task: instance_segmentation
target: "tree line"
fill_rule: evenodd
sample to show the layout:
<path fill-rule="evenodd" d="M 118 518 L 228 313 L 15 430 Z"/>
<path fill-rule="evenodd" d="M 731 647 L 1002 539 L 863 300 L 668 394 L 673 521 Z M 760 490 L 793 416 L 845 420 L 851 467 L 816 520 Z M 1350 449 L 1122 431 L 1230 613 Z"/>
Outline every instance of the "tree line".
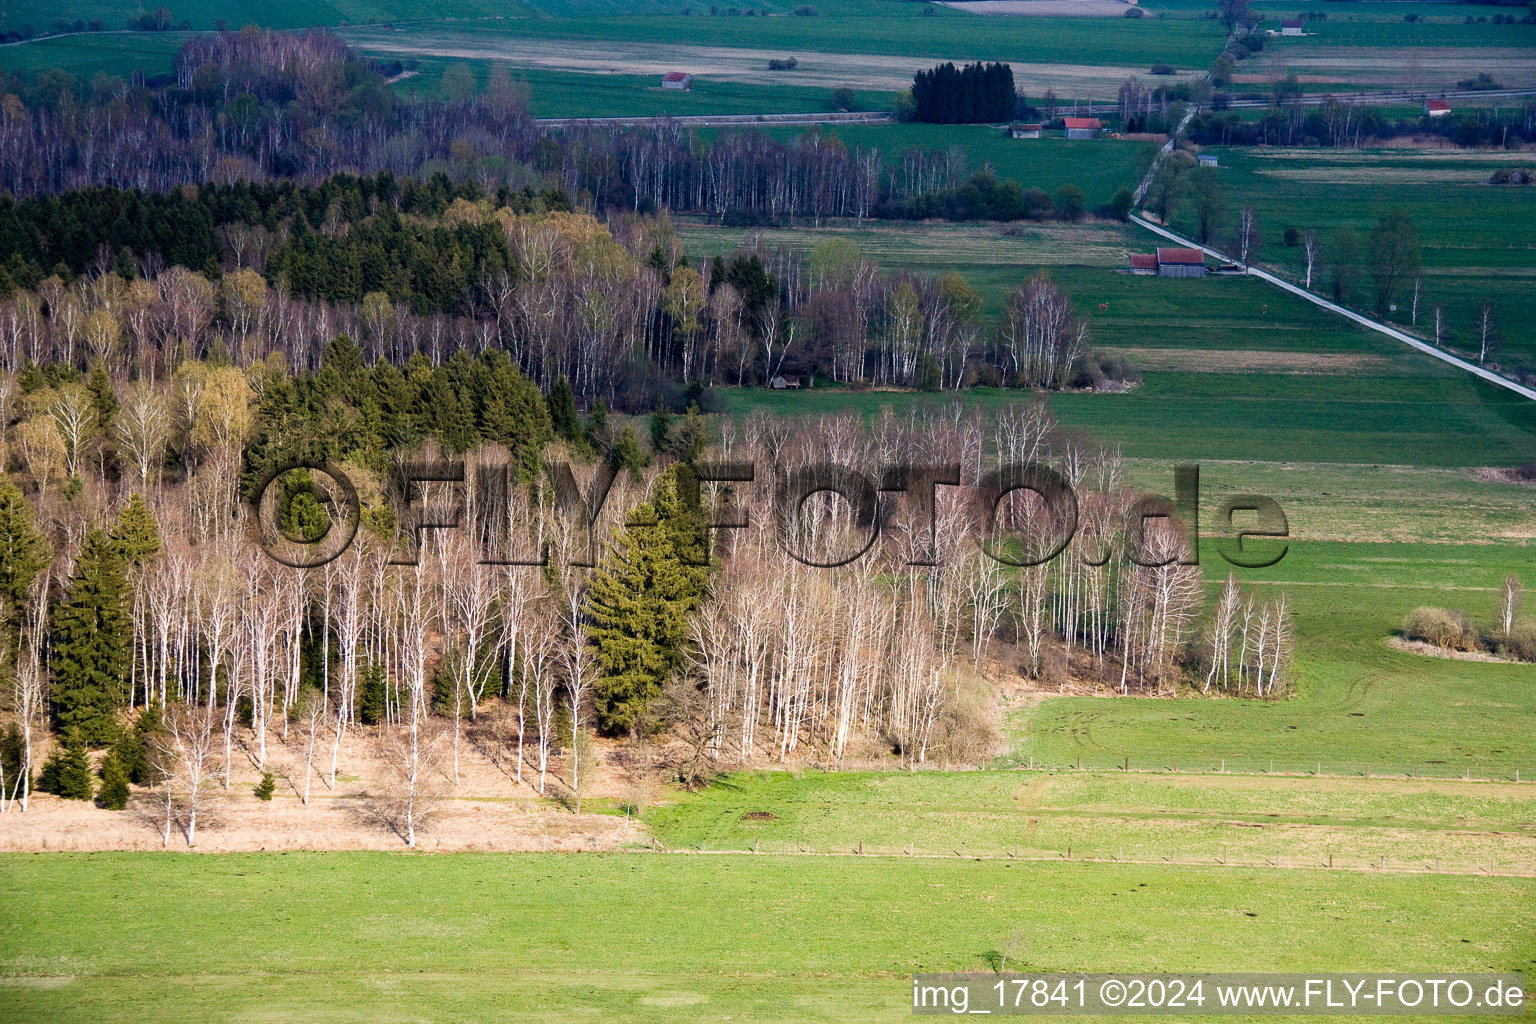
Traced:
<path fill-rule="evenodd" d="M 677 769 L 691 783 L 726 763 L 898 755 L 907 764 L 984 759 L 998 740 L 989 674 L 1015 673 L 1056 683 L 1166 692 L 1183 684 L 1269 697 L 1288 687 L 1292 623 L 1283 598 L 1260 602 L 1230 582 L 1208 627 L 1201 580 L 1180 521 L 1147 510 L 1127 484 L 1119 455 L 1059 431 L 1044 403 L 1014 404 L 991 416 L 939 405 L 901 417 L 719 420 L 679 447 L 676 423 L 653 418 L 646 453 L 600 503 L 572 504 L 539 473 L 511 490 L 480 486 L 507 465 L 508 448 L 489 440 L 464 454 L 465 483 L 426 484 L 400 504 L 365 466 L 342 460 L 359 493 L 356 541 L 324 567 L 296 571 L 257 550 L 255 514 L 231 481 L 260 449 L 260 410 L 276 383 L 263 367 L 246 372 L 201 364 L 182 368 L 171 388 L 124 379 L 94 398 L 69 488 L 48 488 L 21 457 L 0 492 L 0 599 L 4 599 L 5 699 L 16 724 L 0 748 L 5 806 L 25 809 L 32 784 L 117 805 L 129 782 L 147 786 L 193 842 L 199 805 L 227 783 L 236 757 L 269 772 L 280 752 L 310 784 L 333 785 L 353 735 L 374 738 L 406 836 L 414 836 L 433 771 L 456 777 L 462 731 L 486 713 L 507 724 L 498 741 L 517 778 L 543 791 L 555 761 L 579 801 L 586 731 L 638 737 L 666 729 L 693 752 Z M 812 497 L 787 522 L 772 514 L 775 480 L 823 464 L 878 468 L 892 451 L 958 466 L 962 487 L 886 493 L 869 519 L 848 517 L 827 493 Z M 1077 489 L 1079 514 L 1070 538 L 1053 507 L 1019 490 L 988 511 L 973 502 L 974 486 L 997 466 L 1050 463 Z M 309 480 L 265 492 L 263 507 L 296 533 L 351 517 L 345 505 L 318 501 Z M 555 433 L 541 438 L 534 464 L 577 474 L 572 485 L 588 495 L 600 472 L 583 445 Z M 165 432 L 150 449 L 156 459 L 178 452 L 176 472 L 133 473 L 146 394 L 164 402 Z M 21 403 L 72 431 L 67 382 Z M 753 482 L 700 483 L 693 467 L 710 461 L 757 465 Z M 814 568 L 864 544 L 872 521 L 880 525 L 879 543 L 837 569 Z M 438 445 L 426 438 L 391 449 L 390 460 L 432 457 Z M 740 530 L 705 531 L 733 507 L 755 510 Z M 568 423 L 569 395 L 542 397 L 549 422 Z M 90 747 L 109 749 L 95 782 L 80 767 Z M 456 521 L 462 528 L 415 531 L 413 523 Z M 50 729 L 61 740 L 40 772 Z"/>
<path fill-rule="evenodd" d="M 661 404 L 679 412 L 714 386 L 762 384 L 782 374 L 818 374 L 842 385 L 890 384 L 947 390 L 978 384 L 1056 388 L 1091 382 L 1088 333 L 1063 292 L 1047 281 L 1027 285 L 1054 311 L 1027 346 L 1049 358 L 1018 360 L 1014 326 L 988 323 L 977 292 L 956 272 L 934 277 L 883 273 L 852 243 L 831 239 L 810 252 L 749 250 L 691 263 L 667 217 L 627 216 L 608 220 L 546 208 L 542 198 L 515 192 L 513 207 L 458 195 L 441 179 L 425 188 L 378 179 L 351 179 L 317 191 L 330 211 L 319 227 L 308 227 L 308 190 L 283 186 L 299 209 L 278 220 L 275 200 L 254 223 L 207 214 L 219 256 L 200 271 L 165 263 L 160 251 L 139 255 L 103 241 L 85 273 L 75 277 L 64 264 L 39 281 L 32 257 L 47 242 L 39 220 L 50 203 L 26 199 L 8 236 L 19 246 L 0 262 L 16 271 L 0 294 L 0 367 L 24 375 L 30 364 L 126 371 L 160 380 L 187 360 L 209 358 L 247 367 L 276 358 L 296 372 L 319 371 L 337 334 L 355 340 L 366 361 L 409 376 L 413 359 L 438 371 L 454 352 L 496 353 L 545 392 L 564 379 L 583 402 L 631 412 Z M 234 208 L 267 186 L 230 186 L 223 195 Z M 432 195 L 407 203 L 409 218 L 377 191 L 387 185 L 390 196 Z M 445 428 L 439 441 L 461 451 L 466 430 Z M 336 396 L 368 421 L 379 417 L 355 404 L 363 391 Z M 435 404 L 438 418 L 460 415 L 446 399 Z M 212 189 L 207 210 L 225 208 L 220 190 Z"/>
<path fill-rule="evenodd" d="M 189 38 L 177 55 L 175 81 L 159 84 L 98 76 L 86 83 L 59 69 L 0 75 L 0 126 L 8 144 L 0 150 L 0 189 L 16 196 L 46 195 L 101 186 L 163 194 L 190 187 L 296 180 L 313 186 L 345 171 L 376 180 L 383 172 L 428 182 L 443 173 L 455 189 L 474 184 L 482 196 L 500 196 L 503 190 L 565 196 L 574 208 L 638 212 L 689 211 L 725 218 L 863 217 L 931 190 L 956 187 L 966 178 L 962 153 L 916 148 L 891 162 L 878 149 L 848 146 L 833 133 L 817 130 L 781 140 L 753 131 L 722 131 L 709 138 L 667 121 L 624 128 L 601 126 L 543 129 L 527 116 L 525 95 L 504 67 L 492 68 L 485 90 L 454 89 L 439 97 L 398 97 L 376 69 L 327 32 L 283 33 L 248 29 Z M 190 238 L 203 229 L 198 215 L 175 233 Z M 309 209 L 305 218 L 318 227 L 324 217 Z M 133 220 L 112 230 L 132 234 Z"/>

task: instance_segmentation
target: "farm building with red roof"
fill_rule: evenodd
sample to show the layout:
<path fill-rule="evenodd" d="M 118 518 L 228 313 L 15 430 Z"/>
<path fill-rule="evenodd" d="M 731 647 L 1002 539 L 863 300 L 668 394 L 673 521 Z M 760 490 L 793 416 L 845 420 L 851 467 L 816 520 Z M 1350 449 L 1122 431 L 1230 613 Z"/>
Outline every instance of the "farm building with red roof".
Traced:
<path fill-rule="evenodd" d="M 1133 275 L 1156 275 L 1158 271 L 1158 263 L 1157 258 L 1154 254 L 1134 253 L 1129 255 L 1130 271 Z"/>
<path fill-rule="evenodd" d="M 1204 277 L 1206 272 L 1203 250 L 1196 248 L 1168 247 L 1159 247 L 1156 251 L 1157 272 L 1159 276 L 1172 277 Z"/>
<path fill-rule="evenodd" d="M 1426 116 L 1433 118 L 1446 116 L 1451 113 L 1451 106 L 1448 100 L 1432 98 L 1424 100 L 1424 112 Z"/>
<path fill-rule="evenodd" d="M 1064 117 L 1065 137 L 1069 139 L 1091 139 L 1096 137 L 1101 128 L 1101 121 L 1097 118 Z"/>
<path fill-rule="evenodd" d="M 661 85 L 663 89 L 682 90 L 690 90 L 693 76 L 688 73 L 676 71 L 667 73 L 663 76 Z"/>

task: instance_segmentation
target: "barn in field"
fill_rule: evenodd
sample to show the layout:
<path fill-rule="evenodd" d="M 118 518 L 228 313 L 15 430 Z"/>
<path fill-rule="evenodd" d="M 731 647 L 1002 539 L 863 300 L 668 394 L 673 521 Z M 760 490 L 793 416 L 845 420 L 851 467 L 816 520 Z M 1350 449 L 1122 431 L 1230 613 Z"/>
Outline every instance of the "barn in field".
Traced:
<path fill-rule="evenodd" d="M 1216 154 L 1201 154 L 1197 157 L 1199 166 L 1204 167 L 1216 167 L 1220 164 Z"/>
<path fill-rule="evenodd" d="M 1092 139 L 1097 137 L 1102 127 L 1099 118 L 1064 117 L 1065 138 L 1069 139 Z"/>
<path fill-rule="evenodd" d="M 691 89 L 693 77 L 690 73 L 674 71 L 664 75 L 661 82 L 661 87 L 665 89 L 685 91 Z"/>
<path fill-rule="evenodd" d="M 1447 116 L 1451 113 L 1451 106 L 1447 100 L 1431 98 L 1424 101 L 1424 112 L 1427 117 L 1436 118 Z"/>
<path fill-rule="evenodd" d="M 1042 137 L 1043 125 L 1036 123 L 1012 123 L 1009 128 L 1009 136 L 1014 139 L 1038 139 Z"/>
<path fill-rule="evenodd" d="M 1202 250 L 1195 248 L 1169 247 L 1158 247 L 1156 253 L 1157 275 L 1165 277 L 1202 277 L 1207 274 Z"/>
<path fill-rule="evenodd" d="M 1158 260 L 1154 254 L 1132 253 L 1129 257 L 1130 273 L 1139 276 L 1152 276 L 1158 274 Z"/>
<path fill-rule="evenodd" d="M 1282 36 L 1300 36 L 1304 35 L 1304 23 L 1300 20 L 1284 20 L 1281 24 L 1281 32 Z"/>

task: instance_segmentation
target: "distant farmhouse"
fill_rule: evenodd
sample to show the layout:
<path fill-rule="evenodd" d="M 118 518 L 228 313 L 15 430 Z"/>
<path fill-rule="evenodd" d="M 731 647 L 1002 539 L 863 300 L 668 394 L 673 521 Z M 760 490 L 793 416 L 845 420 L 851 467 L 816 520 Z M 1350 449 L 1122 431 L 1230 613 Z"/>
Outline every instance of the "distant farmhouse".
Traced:
<path fill-rule="evenodd" d="M 1158 276 L 1169 277 L 1203 277 L 1206 273 L 1204 254 L 1199 248 L 1158 247 L 1156 251 L 1157 270 Z"/>
<path fill-rule="evenodd" d="M 1097 118 L 1064 117 L 1065 135 L 1066 139 L 1091 139 L 1096 138 L 1101 129 L 1101 121 Z"/>
<path fill-rule="evenodd" d="M 1203 251 L 1197 248 L 1159 247 L 1154 254 L 1132 253 L 1129 257 L 1129 269 L 1131 274 L 1139 276 L 1188 277 L 1202 277 L 1206 275 L 1206 270 Z"/>
<path fill-rule="evenodd" d="M 1431 118 L 1435 118 L 1447 116 L 1451 113 L 1451 107 L 1448 101 L 1444 99 L 1432 99 L 1425 99 L 1424 106 L 1424 111 L 1425 115 Z"/>
<path fill-rule="evenodd" d="M 690 89 L 694 77 L 689 73 L 674 71 L 664 75 L 661 82 L 661 87 L 665 89 L 685 91 Z"/>
<path fill-rule="evenodd" d="M 1281 22 L 1281 36 L 1304 36 L 1304 23 L 1300 20 L 1285 20 Z"/>
<path fill-rule="evenodd" d="M 1038 139 L 1042 137 L 1043 125 L 1036 123 L 1012 123 L 1009 128 L 1009 136 L 1014 139 Z"/>
<path fill-rule="evenodd" d="M 1199 166 L 1206 167 L 1217 167 L 1219 164 L 1218 156 L 1214 154 L 1201 154 L 1197 157 Z"/>

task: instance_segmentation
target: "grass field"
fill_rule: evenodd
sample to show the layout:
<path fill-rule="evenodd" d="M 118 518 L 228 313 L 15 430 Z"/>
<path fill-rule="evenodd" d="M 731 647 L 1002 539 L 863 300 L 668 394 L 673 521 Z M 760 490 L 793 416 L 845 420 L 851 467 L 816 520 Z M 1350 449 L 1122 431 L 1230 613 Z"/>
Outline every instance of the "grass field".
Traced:
<path fill-rule="evenodd" d="M 644 819 L 662 843 L 673 849 L 851 852 L 967 853 L 1133 860 L 1280 861 L 1288 866 L 1363 865 L 1387 856 L 1390 866 L 1469 870 L 1495 862 L 1536 870 L 1536 794 L 1531 787 L 1472 782 L 1406 783 L 1402 780 L 1087 772 L 785 772 L 730 774 L 708 789 L 647 810 Z"/>
<path fill-rule="evenodd" d="M 127 77 L 139 71 L 150 76 L 173 71 L 175 55 L 188 34 L 177 32 L 155 33 L 124 33 L 81 34 L 0 47 L 0 67 L 8 71 L 25 72 L 59 68 L 79 78 L 88 79 L 99 72 L 112 76 Z"/>
<path fill-rule="evenodd" d="M 1185 369 L 1144 372 L 1144 383 L 1127 394 L 1058 393 L 1049 399 L 1060 421 L 1138 458 L 1473 467 L 1518 465 L 1530 459 L 1536 431 L 1536 409 L 1527 401 L 1436 364 L 1252 280 L 1225 278 L 1178 282 L 1113 274 L 1099 269 L 1054 266 L 1050 271 L 1081 309 L 1091 311 L 1094 344 L 1109 350 L 1177 350 Z M 759 407 L 786 414 L 851 409 L 872 415 L 884 406 L 949 400 L 912 393 L 819 391 L 798 392 L 724 392 L 727 409 L 738 414 Z M 1233 352 L 1290 352 L 1300 364 L 1277 372 L 1205 372 L 1201 358 L 1220 363 Z M 995 297 L 1024 279 L 1033 268 L 1022 261 L 1017 267 L 957 268 Z M 1372 356 L 1376 361 L 1345 373 L 1328 363 L 1308 364 L 1316 353 Z M 967 392 L 961 399 L 986 407 L 1020 399 L 1016 392 L 982 390 Z M 1109 312 L 1097 312 L 1098 302 L 1108 302 Z"/>
<path fill-rule="evenodd" d="M 512 72 L 512 79 L 527 88 L 529 114 L 537 118 L 607 116 L 611 117 L 823 112 L 837 110 L 831 99 L 832 88 L 796 84 L 793 74 L 784 75 L 782 83 L 769 87 L 737 81 L 697 80 L 690 91 L 660 90 L 655 75 L 593 74 L 520 67 Z M 397 83 L 396 90 L 403 94 L 432 94 L 438 89 L 444 68 L 457 62 L 440 58 L 419 59 L 417 73 Z M 855 91 L 855 110 L 887 110 L 891 107 L 892 94 L 879 91 Z M 488 61 L 467 62 L 483 83 Z"/>
<path fill-rule="evenodd" d="M 920 971 L 984 970 L 986 955 L 1022 935 L 1015 961 L 1024 970 L 1402 970 L 1411 965 L 1446 970 L 1516 970 L 1536 958 L 1536 926 L 1516 910 L 1536 898 L 1536 882 L 1520 879 L 1098 865 L 839 858 L 550 855 L 425 857 L 367 854 L 186 856 L 105 854 L 0 857 L 0 995 L 11 1019 L 61 1022 L 115 1020 L 189 1021 L 548 1020 L 568 1015 L 648 1021 L 908 1020 L 909 974 Z"/>
<path fill-rule="evenodd" d="M 1341 227 L 1350 227 L 1364 240 L 1376 218 L 1393 209 L 1408 210 L 1419 228 L 1425 286 L 1419 329 L 1425 331 L 1428 311 L 1437 303 L 1446 306 L 1450 345 L 1464 350 L 1473 344 L 1473 324 L 1484 296 L 1492 300 L 1506 340 L 1507 355 L 1517 361 L 1536 362 L 1536 244 L 1529 227 L 1536 222 L 1536 189 L 1485 184 L 1496 169 L 1536 166 L 1529 154 L 1455 151 L 1219 149 L 1222 176 L 1233 208 L 1251 203 L 1259 214 L 1268 239 L 1261 260 L 1296 278 L 1303 268 L 1302 249 L 1281 244 L 1285 226 L 1316 230 L 1325 241 Z M 1407 295 L 1399 296 L 1398 321 L 1408 321 Z M 1365 302 L 1370 283 L 1363 274 L 1355 301 Z M 1177 216 L 1175 226 L 1190 226 Z"/>

